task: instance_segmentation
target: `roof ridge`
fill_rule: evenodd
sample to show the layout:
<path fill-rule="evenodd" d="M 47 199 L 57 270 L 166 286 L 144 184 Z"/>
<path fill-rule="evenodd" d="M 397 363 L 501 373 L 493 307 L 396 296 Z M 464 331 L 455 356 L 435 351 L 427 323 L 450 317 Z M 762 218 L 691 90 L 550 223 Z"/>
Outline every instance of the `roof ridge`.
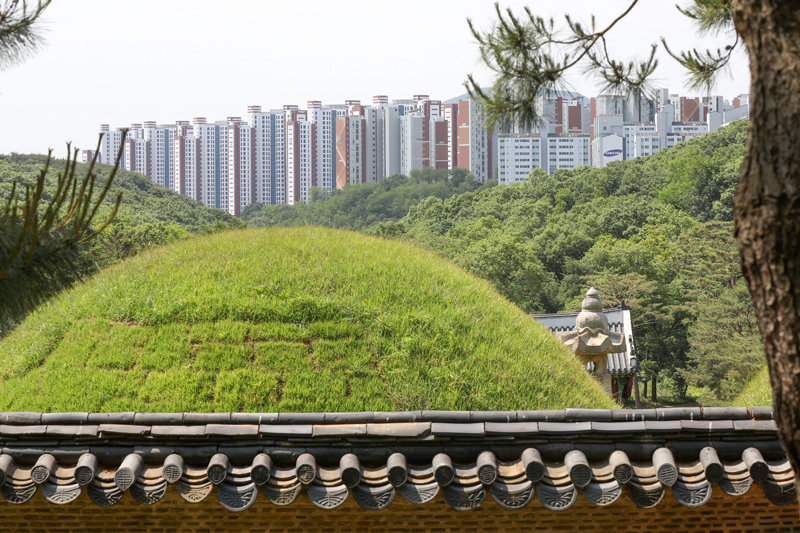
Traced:
<path fill-rule="evenodd" d="M 758 407 L 676 407 L 641 409 L 597 409 L 569 408 L 558 410 L 462 411 L 424 410 L 381 412 L 375 411 L 355 412 L 301 413 L 145 413 L 129 412 L 107 413 L 69 412 L 44 413 L 36 412 L 0 412 L 0 424 L 20 426 L 31 425 L 136 424 L 181 425 L 204 424 L 266 424 L 271 425 L 326 424 L 398 423 L 409 422 L 438 422 L 459 424 L 482 422 L 613 422 L 676 420 L 696 421 L 701 420 L 774 420 L 774 414 L 771 406 Z"/>

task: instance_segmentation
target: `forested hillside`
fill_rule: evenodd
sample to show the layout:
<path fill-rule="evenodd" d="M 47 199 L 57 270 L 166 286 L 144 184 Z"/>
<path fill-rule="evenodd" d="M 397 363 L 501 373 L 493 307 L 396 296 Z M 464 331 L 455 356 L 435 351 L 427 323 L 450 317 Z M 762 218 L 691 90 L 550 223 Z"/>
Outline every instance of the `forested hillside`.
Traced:
<path fill-rule="evenodd" d="M 456 194 L 475 191 L 490 186 L 477 182 L 472 175 L 462 169 L 456 169 L 450 174 L 446 171 L 437 171 L 429 167 L 421 171 L 412 171 L 410 176 L 396 174 L 376 183 L 363 184 L 356 187 L 346 187 L 331 194 L 321 190 L 313 191 L 311 203 L 293 206 L 252 204 L 243 210 L 242 217 L 251 226 L 281 225 L 285 226 L 306 225 L 319 225 L 363 231 L 376 223 L 399 220 L 407 215 L 410 208 L 426 198 L 433 197 L 444 200 Z"/>
<path fill-rule="evenodd" d="M 639 353 L 650 396 L 656 383 L 681 398 L 690 390 L 705 405 L 731 401 L 763 365 L 763 354 L 748 292 L 741 276 L 737 249 L 732 234 L 732 203 L 747 136 L 747 122 L 739 122 L 652 156 L 610 165 L 603 169 L 580 168 L 573 171 L 560 171 L 551 177 L 538 170 L 526 183 L 500 187 L 482 186 L 459 194 L 430 196 L 415 204 L 419 190 L 430 185 L 407 179 L 400 188 L 388 180 L 374 185 L 348 188 L 329 199 L 319 198 L 307 206 L 275 208 L 254 207 L 249 213 L 250 224 L 320 224 L 366 230 L 377 235 L 411 240 L 440 254 L 493 283 L 501 293 L 530 313 L 578 309 L 581 296 L 589 285 L 597 287 L 608 306 L 624 301 L 632 306 Z M 403 218 L 368 200 L 376 193 L 367 191 L 380 191 L 399 207 L 412 206 Z M 359 201 L 343 201 L 364 194 Z"/>
<path fill-rule="evenodd" d="M 195 233 L 202 233 L 226 228 L 243 226 L 242 222 L 220 210 L 208 208 L 165 188 L 156 186 L 146 177 L 138 173 L 119 171 L 110 189 L 94 220 L 92 227 L 96 228 L 105 221 L 112 210 L 118 194 L 122 193 L 121 203 L 116 216 L 97 238 L 91 240 L 79 264 L 74 265 L 78 276 L 69 275 L 66 280 L 67 284 L 100 268 L 135 254 L 144 249 L 174 241 Z M 45 155 L 0 155 L 0 198 L 7 199 L 11 193 L 12 185 L 16 181 L 18 194 L 22 198 L 25 186 L 34 184 L 46 162 Z M 52 160 L 40 206 L 42 210 L 55 189 L 56 173 L 64 170 L 65 160 Z M 98 187 L 104 184 L 112 169 L 109 165 L 96 165 Z M 88 165 L 77 165 L 76 175 L 81 181 L 86 173 Z M 3 323 L 0 327 L 0 336 L 13 325 Z M 63 286 L 49 287 L 49 295 L 58 292 Z"/>

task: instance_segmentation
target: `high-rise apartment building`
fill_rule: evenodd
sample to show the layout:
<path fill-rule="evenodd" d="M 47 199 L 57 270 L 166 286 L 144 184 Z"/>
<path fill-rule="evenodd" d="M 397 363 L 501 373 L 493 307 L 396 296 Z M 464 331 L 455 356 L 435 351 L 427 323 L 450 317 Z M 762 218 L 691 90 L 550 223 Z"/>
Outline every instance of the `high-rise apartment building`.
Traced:
<path fill-rule="evenodd" d="M 285 126 L 286 130 L 285 139 L 286 198 L 284 202 L 291 205 L 309 201 L 311 188 L 314 184 L 313 180 L 315 163 L 315 152 L 313 148 L 315 144 L 315 126 L 307 120 L 307 112 L 299 109 L 295 106 L 288 106 L 285 110 Z"/>
<path fill-rule="evenodd" d="M 256 193 L 255 178 L 255 162 L 253 155 L 255 150 L 254 143 L 255 137 L 253 128 L 239 117 L 228 117 L 227 121 L 228 193 L 228 212 L 234 215 L 239 215 L 242 209 L 253 202 Z"/>
<path fill-rule="evenodd" d="M 527 178 L 532 170 L 536 168 L 545 168 L 546 159 L 543 155 L 541 137 L 539 133 L 530 134 L 501 134 L 497 136 L 498 148 L 498 184 L 506 185 L 523 181 Z"/>
<path fill-rule="evenodd" d="M 497 178 L 500 183 L 520 182 L 536 167 L 550 173 L 589 164 L 601 167 L 615 161 L 650 155 L 686 139 L 713 131 L 727 122 L 748 116 L 748 94 L 737 95 L 732 104 L 720 96 L 688 98 L 661 88 L 650 97 L 632 98 L 605 94 L 590 99 L 574 92 L 560 91 L 541 97 L 535 104 L 542 121 L 532 125 L 512 124 L 500 133 L 486 131 L 480 105 L 466 95 L 443 102 L 418 93 L 410 99 L 391 100 L 385 95 L 375 95 L 370 106 L 351 98 L 342 104 L 326 105 L 316 99 L 308 102 L 305 110 L 293 104 L 263 112 L 261 106 L 248 106 L 248 118 L 230 117 L 225 121 L 211 123 L 202 117 L 169 125 L 158 125 L 153 121 L 132 124 L 124 144 L 121 131 L 102 124 L 99 160 L 112 165 L 122 144 L 121 167 L 148 175 L 152 181 L 208 205 L 238 214 L 250 203 L 274 204 L 308 202 L 314 187 L 329 191 L 356 184 L 377 182 L 391 175 L 429 168 L 452 170 L 459 167 L 472 173 L 479 182 Z M 84 151 L 81 158 L 90 161 L 91 151 Z"/>
<path fill-rule="evenodd" d="M 193 120 L 193 131 L 197 141 L 199 166 L 200 186 L 200 201 L 207 206 L 228 210 L 228 127 L 227 123 L 222 121 L 209 124 L 204 117 L 198 117 Z"/>
<path fill-rule="evenodd" d="M 175 139 L 173 146 L 173 159 L 174 163 L 173 180 L 173 190 L 178 193 L 189 197 L 196 201 L 201 201 L 201 187 L 200 168 L 201 170 L 199 143 L 194 135 L 194 130 L 188 121 L 177 121 Z"/>
<path fill-rule="evenodd" d="M 362 116 L 350 114 L 336 119 L 336 188 L 341 189 L 347 186 L 366 182 L 366 169 L 363 163 L 366 156 L 366 150 L 364 134 L 364 120 Z"/>
<path fill-rule="evenodd" d="M 547 144 L 546 149 L 547 166 L 544 169 L 551 174 L 558 170 L 570 170 L 582 166 L 587 166 L 591 164 L 591 141 L 588 135 L 550 135 L 545 139 Z"/>
<path fill-rule="evenodd" d="M 492 139 L 490 133 L 484 127 L 479 104 L 471 99 L 462 99 L 458 101 L 457 122 L 458 126 L 457 137 L 457 166 L 471 172 L 478 181 L 485 182 L 493 177 Z"/>
<path fill-rule="evenodd" d="M 403 115 L 400 119 L 400 174 L 408 175 L 414 170 L 420 170 L 423 168 L 424 154 L 424 140 L 423 131 L 426 120 L 422 114 L 414 113 Z"/>
<path fill-rule="evenodd" d="M 331 191 L 335 189 L 336 179 L 336 110 L 328 107 L 323 107 L 321 101 L 309 101 L 307 106 L 308 112 L 308 120 L 314 128 L 313 145 L 314 156 L 313 161 L 313 186 L 318 187 L 326 191 Z"/>

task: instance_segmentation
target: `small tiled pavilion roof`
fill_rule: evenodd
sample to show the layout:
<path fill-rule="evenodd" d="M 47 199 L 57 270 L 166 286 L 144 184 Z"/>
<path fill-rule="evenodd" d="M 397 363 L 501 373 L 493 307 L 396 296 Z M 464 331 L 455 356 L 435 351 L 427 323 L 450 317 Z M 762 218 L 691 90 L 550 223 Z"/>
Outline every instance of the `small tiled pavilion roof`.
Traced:
<path fill-rule="evenodd" d="M 667 494 L 688 507 L 702 506 L 717 490 L 734 496 L 761 489 L 772 504 L 787 505 L 796 498 L 793 474 L 778 441 L 771 408 L 672 408 L 668 409 L 469 412 L 436 411 L 286 414 L 260 413 L 0 413 L 0 483 L 5 501 L 24 505 L 39 489 L 50 502 L 68 505 L 85 490 L 96 505 L 112 506 L 127 492 L 141 504 L 157 504 L 168 490 L 175 490 L 190 504 L 214 495 L 230 511 L 246 510 L 260 496 L 277 505 L 291 505 L 302 490 L 321 508 L 335 508 L 351 497 L 364 509 L 385 510 L 397 496 L 422 505 L 440 494 L 456 510 L 472 510 L 490 497 L 505 509 L 521 509 L 537 499 L 544 508 L 556 511 L 568 509 L 580 496 L 601 507 L 627 496 L 641 508 L 655 507 Z"/>

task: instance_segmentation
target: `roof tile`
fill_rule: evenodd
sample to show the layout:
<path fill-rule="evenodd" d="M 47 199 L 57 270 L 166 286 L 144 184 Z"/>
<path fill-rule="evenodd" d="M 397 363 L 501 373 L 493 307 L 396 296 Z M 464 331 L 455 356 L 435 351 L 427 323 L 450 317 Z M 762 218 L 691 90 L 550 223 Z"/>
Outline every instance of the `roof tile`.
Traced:
<path fill-rule="evenodd" d="M 120 412 L 116 413 L 89 413 L 87 423 L 106 424 L 128 424 L 133 423 L 135 414 L 134 412 Z"/>
<path fill-rule="evenodd" d="M 422 416 L 423 420 L 432 422 L 455 423 L 465 423 L 470 421 L 470 411 L 452 411 L 430 410 L 422 410 Z"/>
<path fill-rule="evenodd" d="M 703 414 L 703 418 L 707 420 L 738 420 L 749 419 L 750 415 L 746 407 L 702 407 Z"/>
<path fill-rule="evenodd" d="M 750 409 L 753 418 L 760 419 L 773 419 L 774 417 L 773 406 L 757 406 Z"/>
<path fill-rule="evenodd" d="M 470 411 L 470 422 L 496 422 L 500 423 L 505 422 L 516 422 L 517 418 L 517 411 Z"/>
<path fill-rule="evenodd" d="M 116 434 L 139 435 L 144 435 L 150 432 L 150 426 L 129 424 L 99 424 L 98 429 L 98 434 L 109 433 Z"/>
<path fill-rule="evenodd" d="M 367 432 L 367 424 L 318 424 L 312 426 L 312 436 L 350 436 L 365 435 Z"/>
<path fill-rule="evenodd" d="M 371 412 L 347 412 L 325 413 L 324 416 L 324 422 L 334 424 L 361 424 L 374 421 L 374 413 L 370 411 Z"/>
<path fill-rule="evenodd" d="M 41 423 L 46 425 L 57 424 L 84 424 L 88 422 L 89 413 L 83 412 L 70 412 L 66 413 L 43 413 L 41 416 Z"/>
<path fill-rule="evenodd" d="M 701 407 L 673 407 L 671 408 L 657 408 L 656 411 L 658 420 L 678 420 L 682 419 L 699 420 L 703 419 Z"/>
<path fill-rule="evenodd" d="M 274 435 L 303 436 L 311 436 L 313 433 L 313 426 L 310 424 L 278 424 L 274 425 L 270 424 L 261 424 L 259 427 L 259 434 Z"/>
<path fill-rule="evenodd" d="M 682 426 L 680 420 L 647 420 L 644 422 L 646 431 L 651 432 L 679 432 Z"/>
<path fill-rule="evenodd" d="M 536 421 L 557 422 L 561 422 L 566 420 L 565 410 L 529 410 L 525 411 L 517 411 L 517 421 Z"/>
<path fill-rule="evenodd" d="M 484 427 L 484 423 L 458 423 L 436 422 L 432 422 L 431 427 L 431 433 L 436 436 L 452 436 L 483 435 L 485 431 Z"/>
<path fill-rule="evenodd" d="M 136 413 L 134 416 L 133 423 L 142 425 L 165 424 L 179 424 L 183 422 L 184 413 Z"/>
<path fill-rule="evenodd" d="M 566 421 L 612 421 L 612 409 L 589 409 L 567 408 L 564 413 Z"/>
<path fill-rule="evenodd" d="M 319 424 L 324 423 L 324 413 L 279 413 L 278 418 L 278 424 Z"/>
<path fill-rule="evenodd" d="M 200 424 L 204 425 L 209 424 L 220 424 L 229 423 L 231 418 L 231 413 L 184 413 L 183 418 L 183 423 L 189 425 Z"/>
<path fill-rule="evenodd" d="M 733 420 L 680 420 L 682 430 L 699 431 L 709 431 L 732 430 L 734 429 Z"/>
<path fill-rule="evenodd" d="M 413 422 L 405 423 L 401 422 L 399 423 L 371 423 L 366 425 L 366 431 L 367 435 L 376 436 L 399 437 L 417 437 L 425 434 L 431 431 L 431 422 Z"/>
<path fill-rule="evenodd" d="M 488 434 L 534 434 L 539 432 L 539 424 L 536 422 L 485 422 L 485 432 Z"/>
<path fill-rule="evenodd" d="M 646 431 L 645 421 L 613 422 L 594 422 L 590 422 L 592 431 L 605 433 L 610 432 L 641 432 Z"/>
<path fill-rule="evenodd" d="M 587 432 L 591 430 L 591 422 L 539 422 L 538 424 L 540 433 L 552 433 L 567 434 L 583 432 Z"/>
<path fill-rule="evenodd" d="M 45 435 L 47 425 L 0 425 L 0 435 L 14 436 L 25 435 Z"/>
<path fill-rule="evenodd" d="M 41 418 L 42 414 L 37 412 L 6 412 L 4 413 L 0 413 L 0 424 L 29 424 L 36 425 L 41 423 Z"/>
<path fill-rule="evenodd" d="M 777 423 L 773 420 L 735 420 L 733 423 L 735 430 L 774 432 L 777 432 Z"/>
<path fill-rule="evenodd" d="M 44 432 L 48 435 L 71 436 L 96 436 L 98 431 L 98 425 L 55 425 L 51 424 L 46 426 L 46 431 Z"/>
<path fill-rule="evenodd" d="M 385 412 L 373 412 L 372 422 L 413 422 L 422 421 L 422 411 L 418 410 L 416 411 L 407 411 Z"/>
<path fill-rule="evenodd" d="M 259 433 L 259 425 L 251 424 L 206 424 L 206 435 L 231 436 L 257 436 Z"/>
<path fill-rule="evenodd" d="M 153 425 L 151 428 L 151 434 L 155 437 L 172 437 L 195 436 L 206 435 L 206 425 Z"/>
<path fill-rule="evenodd" d="M 656 409 L 616 409 L 612 411 L 612 421 L 632 421 L 653 420 L 657 420 L 657 413 Z"/>

